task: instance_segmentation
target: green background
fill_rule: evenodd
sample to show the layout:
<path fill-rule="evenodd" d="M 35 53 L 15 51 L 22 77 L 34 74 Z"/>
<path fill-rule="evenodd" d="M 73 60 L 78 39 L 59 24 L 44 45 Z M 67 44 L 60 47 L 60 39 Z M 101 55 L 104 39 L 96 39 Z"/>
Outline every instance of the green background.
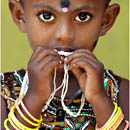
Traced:
<path fill-rule="evenodd" d="M 129 76 L 129 1 L 127 0 L 114 0 L 113 3 L 115 2 L 119 3 L 121 7 L 121 11 L 119 16 L 118 16 L 117 20 L 112 29 L 108 32 L 106 36 L 100 38 L 97 47 L 94 52 L 97 57 L 105 66 L 105 68 L 113 70 L 114 73 L 123 77 L 128 78 Z M 23 68 L 27 69 L 27 64 L 32 52 L 31 48 L 29 46 L 27 39 L 26 34 L 20 32 L 14 23 L 11 17 L 8 7 L 8 0 L 2 0 L 2 15 L 2 50 L 1 48 L 2 54 L 2 59 L 1 68 L 2 72 L 6 72 L 15 70 Z"/>

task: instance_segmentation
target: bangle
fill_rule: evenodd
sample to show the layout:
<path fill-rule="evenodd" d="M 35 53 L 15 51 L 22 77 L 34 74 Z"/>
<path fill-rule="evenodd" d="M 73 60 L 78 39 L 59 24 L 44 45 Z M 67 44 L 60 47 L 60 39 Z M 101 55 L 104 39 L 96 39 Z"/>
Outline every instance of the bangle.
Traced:
<path fill-rule="evenodd" d="M 10 122 L 11 126 L 17 130 L 20 130 L 14 123 L 11 119 L 12 118 L 8 118 L 9 122 Z"/>
<path fill-rule="evenodd" d="M 117 103 L 114 102 L 114 106 L 115 106 L 114 110 L 108 121 L 107 121 L 103 127 L 99 128 L 98 127 L 97 123 L 96 125 L 96 130 L 101 130 L 105 129 L 105 128 L 112 119 L 115 114 L 116 114 L 118 106 L 117 107 Z"/>
<path fill-rule="evenodd" d="M 13 105 L 9 114 L 8 113 L 8 118 L 12 119 L 12 120 L 15 124 L 15 126 L 16 124 L 18 128 L 24 130 L 22 129 L 29 130 L 38 130 L 39 128 L 40 127 L 34 128 L 30 128 L 24 125 L 20 122 L 19 122 L 15 116 L 14 111 L 15 113 L 16 108 L 15 104 L 14 107 Z"/>
<path fill-rule="evenodd" d="M 106 127 L 103 129 L 111 129 L 109 128 L 114 126 L 113 125 L 117 122 L 119 118 L 122 113 L 122 111 L 120 107 L 118 107 L 117 112 L 114 116 L 112 120 L 110 120 Z"/>
<path fill-rule="evenodd" d="M 99 128 L 98 127 L 96 123 L 96 130 L 116 130 L 116 129 L 120 124 L 124 118 L 124 116 L 120 107 L 118 107 L 117 103 L 114 102 L 114 106 L 115 106 L 114 110 L 112 114 L 108 120 L 103 127 Z"/>
<path fill-rule="evenodd" d="M 116 130 L 117 128 L 120 124 L 124 118 L 124 114 L 122 113 L 119 118 L 110 129 L 111 130 Z"/>
<path fill-rule="evenodd" d="M 21 111 L 19 107 L 19 104 L 16 104 L 16 108 L 21 117 L 28 123 L 32 125 L 33 126 L 39 126 L 41 124 L 39 123 L 35 123 L 31 121 L 27 118 L 26 117 Z"/>
<path fill-rule="evenodd" d="M 129 121 L 126 120 L 125 123 L 126 121 L 126 125 L 124 129 L 125 130 L 127 130 L 128 129 L 130 124 Z"/>
<path fill-rule="evenodd" d="M 4 126 L 6 130 L 10 130 L 7 125 L 7 124 L 9 120 L 8 117 L 4 122 Z"/>
<path fill-rule="evenodd" d="M 42 115 L 40 115 L 40 120 L 35 118 L 36 117 L 32 116 L 25 106 L 23 102 L 21 97 L 19 97 L 20 102 L 22 107 L 28 116 L 33 120 L 38 123 L 41 123 L 42 121 Z"/>

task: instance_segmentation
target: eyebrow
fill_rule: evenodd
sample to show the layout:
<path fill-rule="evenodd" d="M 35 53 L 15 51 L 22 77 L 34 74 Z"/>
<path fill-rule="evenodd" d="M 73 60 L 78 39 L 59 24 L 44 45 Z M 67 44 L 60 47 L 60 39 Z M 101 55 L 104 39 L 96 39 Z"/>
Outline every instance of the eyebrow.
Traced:
<path fill-rule="evenodd" d="M 39 3 L 34 5 L 33 4 L 33 9 L 38 8 L 46 8 L 60 13 L 62 11 L 58 9 L 45 3 Z M 92 10 L 97 11 L 97 8 L 89 5 L 84 5 L 86 6 L 80 6 L 74 9 L 71 9 L 72 12 L 80 11 L 81 10 L 86 10 L 84 9 L 88 10 Z"/>
<path fill-rule="evenodd" d="M 38 8 L 45 8 L 58 12 L 60 12 L 59 9 L 56 8 L 47 4 L 43 3 L 39 3 L 34 5 L 33 4 L 33 9 Z"/>
<path fill-rule="evenodd" d="M 89 5 L 84 5 L 86 6 L 80 6 L 75 9 L 72 9 L 72 12 L 74 12 L 82 10 L 92 10 L 97 11 L 97 8 Z"/>

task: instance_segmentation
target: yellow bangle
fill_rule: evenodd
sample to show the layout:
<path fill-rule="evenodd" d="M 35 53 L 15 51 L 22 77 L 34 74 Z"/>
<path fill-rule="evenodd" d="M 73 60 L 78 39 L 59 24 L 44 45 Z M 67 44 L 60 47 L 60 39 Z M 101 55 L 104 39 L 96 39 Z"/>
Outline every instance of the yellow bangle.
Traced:
<path fill-rule="evenodd" d="M 119 107 L 118 106 L 116 102 L 114 102 L 114 105 L 115 107 L 112 114 L 108 120 L 103 127 L 99 128 L 98 127 L 97 123 L 96 126 L 96 130 L 111 130 L 111 127 L 113 127 L 117 128 L 121 122 L 123 118 L 122 114 L 123 115 L 121 108 Z"/>
<path fill-rule="evenodd" d="M 12 118 L 8 118 L 11 125 L 11 126 L 17 130 L 20 130 L 14 123 L 11 119 Z"/>
<path fill-rule="evenodd" d="M 9 116 L 9 119 L 10 117 L 15 124 L 16 125 L 20 128 L 19 129 L 32 130 L 38 130 L 39 128 L 40 127 L 35 128 L 31 128 L 27 127 L 20 122 L 19 122 L 15 116 L 14 111 L 15 113 L 16 106 L 14 106 L 16 105 L 12 106 L 11 110 L 8 116 Z"/>
<path fill-rule="evenodd" d="M 108 121 L 106 122 L 104 126 L 99 129 L 103 130 L 106 130 L 106 126 L 107 127 L 109 123 L 112 119 L 116 113 L 118 109 L 118 106 L 116 102 L 114 102 L 114 107 L 115 105 L 114 110 Z"/>
<path fill-rule="evenodd" d="M 16 108 L 17 110 L 20 115 L 25 121 L 33 126 L 39 126 L 41 124 L 39 123 L 35 123 L 31 121 L 27 118 L 26 118 L 22 112 L 21 111 L 18 104 L 17 103 Z"/>
<path fill-rule="evenodd" d="M 112 126 L 113 128 L 111 129 L 116 130 L 123 120 L 124 116 L 123 113 L 122 113 L 119 118 L 117 122 Z"/>
<path fill-rule="evenodd" d="M 110 119 L 107 125 L 104 129 L 105 130 L 106 130 L 116 122 L 122 113 L 122 111 L 120 107 L 118 107 L 117 111 L 113 118 L 112 119 L 111 121 Z"/>
<path fill-rule="evenodd" d="M 116 113 L 117 109 L 118 111 L 118 106 L 116 102 L 114 102 L 114 106 L 115 106 L 114 110 L 110 118 L 109 117 L 109 122 L 111 120 Z"/>
<path fill-rule="evenodd" d="M 33 120 L 38 123 L 41 123 L 42 121 L 42 115 L 40 115 L 40 119 L 37 119 L 33 116 L 32 116 L 25 106 L 23 102 L 22 97 L 19 97 L 19 101 L 20 101 L 22 107 L 28 116 Z"/>
<path fill-rule="evenodd" d="M 6 130 L 10 130 L 7 125 L 7 124 L 9 120 L 8 117 L 4 122 L 4 126 Z"/>

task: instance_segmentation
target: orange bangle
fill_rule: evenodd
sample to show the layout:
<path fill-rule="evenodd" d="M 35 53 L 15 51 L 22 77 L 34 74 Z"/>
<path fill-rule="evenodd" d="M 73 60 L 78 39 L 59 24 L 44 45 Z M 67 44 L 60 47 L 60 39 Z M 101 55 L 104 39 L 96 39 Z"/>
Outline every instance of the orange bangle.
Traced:
<path fill-rule="evenodd" d="M 124 129 L 125 130 L 127 130 L 128 129 L 130 124 L 129 121 L 126 120 L 125 123 L 126 121 L 126 125 Z"/>
<path fill-rule="evenodd" d="M 21 97 L 19 97 L 19 101 L 20 101 L 22 107 L 28 116 L 33 120 L 38 123 L 40 123 L 42 120 L 42 116 L 40 116 L 40 120 L 35 118 L 36 117 L 32 116 L 25 106 L 23 102 Z"/>
<path fill-rule="evenodd" d="M 113 124 L 112 123 L 112 127 L 108 128 L 110 130 L 117 129 L 117 128 L 120 124 L 121 122 L 124 118 L 124 114 L 122 113 L 117 121 Z"/>

